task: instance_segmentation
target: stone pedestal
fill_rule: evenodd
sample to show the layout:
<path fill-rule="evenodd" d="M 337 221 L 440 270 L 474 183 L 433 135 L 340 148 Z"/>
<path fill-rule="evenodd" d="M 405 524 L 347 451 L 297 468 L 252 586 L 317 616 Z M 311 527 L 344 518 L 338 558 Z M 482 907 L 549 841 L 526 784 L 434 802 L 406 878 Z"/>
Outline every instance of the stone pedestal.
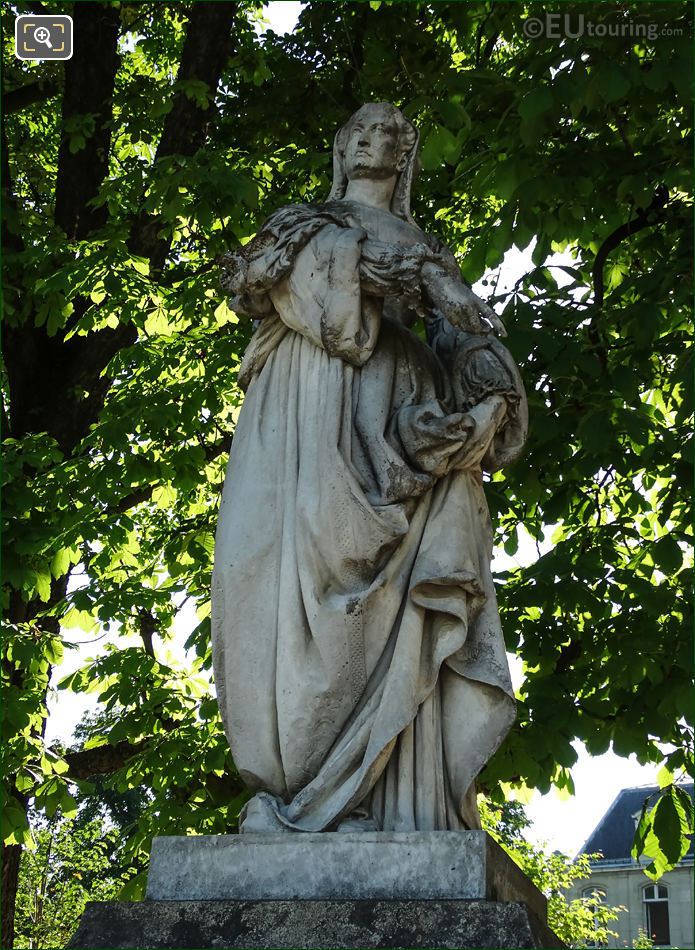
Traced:
<path fill-rule="evenodd" d="M 547 919 L 547 900 L 490 836 L 483 831 L 439 832 L 358 832 L 307 834 L 256 834 L 186 837 L 160 837 L 153 841 L 146 897 L 151 900 L 459 900 L 524 901 L 540 919 Z"/>
<path fill-rule="evenodd" d="M 373 947 L 562 947 L 547 927 L 545 898 L 489 836 L 481 831 L 408 833 L 341 833 L 160 838 L 153 842 L 146 901 L 138 903 L 113 902 L 88 906 L 71 948 L 362 948 Z"/>

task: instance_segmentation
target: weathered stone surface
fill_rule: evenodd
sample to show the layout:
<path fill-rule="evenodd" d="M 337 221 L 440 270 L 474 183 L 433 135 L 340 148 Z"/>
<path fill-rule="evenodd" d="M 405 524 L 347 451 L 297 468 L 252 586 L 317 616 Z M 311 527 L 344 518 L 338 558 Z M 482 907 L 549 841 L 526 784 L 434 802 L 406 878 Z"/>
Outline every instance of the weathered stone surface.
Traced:
<path fill-rule="evenodd" d="M 189 948 L 199 950 L 210 948 L 357 948 L 560 948 L 563 944 L 523 904 L 482 901 L 445 900 L 441 901 L 147 901 L 140 903 L 113 902 L 88 904 L 79 929 L 68 947 L 95 950 L 101 948 L 147 950 Z"/>
<path fill-rule="evenodd" d="M 522 381 L 512 355 L 497 337 L 506 334 L 499 318 L 463 281 L 452 253 L 418 226 L 410 213 L 410 191 L 417 169 L 418 131 L 393 104 L 371 102 L 359 109 L 338 132 L 334 147 L 334 182 L 327 203 L 288 206 L 273 213 L 251 241 L 223 256 L 222 283 L 234 312 L 260 320 L 239 368 L 238 385 L 245 391 L 224 486 L 215 545 L 211 625 L 215 686 L 235 765 L 257 792 L 239 817 L 242 833 L 323 832 L 362 822 L 363 830 L 459 830 L 478 827 L 475 779 L 511 727 L 516 709 L 490 567 L 491 538 L 481 472 L 495 472 L 519 457 L 527 430 L 527 404 Z"/>
<path fill-rule="evenodd" d="M 351 832 L 293 835 L 253 834 L 218 836 L 164 837 L 154 839 L 146 895 L 151 900 L 395 900 L 441 900 L 480 899 L 525 902 L 540 920 L 546 920 L 547 900 L 496 843 L 483 831 L 457 832 Z"/>

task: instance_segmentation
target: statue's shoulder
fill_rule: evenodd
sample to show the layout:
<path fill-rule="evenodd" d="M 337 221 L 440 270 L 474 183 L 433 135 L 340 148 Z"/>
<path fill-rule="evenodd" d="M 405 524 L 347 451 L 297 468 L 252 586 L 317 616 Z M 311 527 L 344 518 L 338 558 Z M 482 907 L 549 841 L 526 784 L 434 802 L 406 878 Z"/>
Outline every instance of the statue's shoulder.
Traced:
<path fill-rule="evenodd" d="M 337 221 L 337 209 L 333 208 L 334 203 L 325 203 L 321 204 L 292 204 L 284 206 L 271 213 L 260 228 L 258 233 L 267 232 L 277 236 L 289 229 L 317 222 Z"/>
<path fill-rule="evenodd" d="M 264 220 L 255 235 L 245 244 L 220 258 L 224 271 L 223 285 L 228 291 L 238 286 L 240 278 L 248 283 L 248 268 L 251 262 L 262 262 L 267 273 L 272 274 L 274 279 L 280 274 L 284 274 L 294 261 L 297 254 L 326 223 L 342 223 L 321 205 L 311 204 L 290 204 L 275 210 Z"/>
<path fill-rule="evenodd" d="M 287 227 L 295 224 L 299 221 L 305 220 L 308 216 L 307 211 L 312 206 L 300 204 L 290 204 L 279 208 L 274 211 L 265 219 L 258 232 L 259 234 L 263 232 L 279 233 Z"/>

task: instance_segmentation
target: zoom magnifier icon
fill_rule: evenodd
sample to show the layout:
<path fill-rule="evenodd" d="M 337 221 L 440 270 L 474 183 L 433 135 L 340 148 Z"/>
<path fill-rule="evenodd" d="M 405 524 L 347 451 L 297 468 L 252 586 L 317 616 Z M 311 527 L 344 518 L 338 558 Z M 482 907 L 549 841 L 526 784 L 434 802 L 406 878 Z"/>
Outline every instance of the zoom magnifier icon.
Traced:
<path fill-rule="evenodd" d="M 38 26 L 34 32 L 34 40 L 39 43 L 45 44 L 49 49 L 53 49 L 50 39 L 50 31 L 46 27 Z"/>
<path fill-rule="evenodd" d="M 18 59 L 33 61 L 66 60 L 72 58 L 73 46 L 73 22 L 71 16 L 63 14 L 48 15 L 20 14 L 15 21 L 15 52 Z"/>

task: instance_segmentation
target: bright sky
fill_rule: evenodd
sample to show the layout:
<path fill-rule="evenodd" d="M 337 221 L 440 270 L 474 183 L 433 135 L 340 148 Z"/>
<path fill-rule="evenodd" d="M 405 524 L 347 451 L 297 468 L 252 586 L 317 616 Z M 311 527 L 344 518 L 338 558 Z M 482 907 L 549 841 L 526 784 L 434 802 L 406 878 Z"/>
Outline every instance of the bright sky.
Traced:
<path fill-rule="evenodd" d="M 277 0 L 266 4 L 265 16 L 268 26 L 272 28 L 275 32 L 281 35 L 293 31 L 300 13 L 302 4 L 293 0 Z"/>
<path fill-rule="evenodd" d="M 628 759 L 621 758 L 610 752 L 598 757 L 589 756 L 581 745 L 577 743 L 578 760 L 572 770 L 576 793 L 573 798 L 563 799 L 553 791 L 543 797 L 537 793 L 526 807 L 533 824 L 531 836 L 537 842 L 545 841 L 551 849 L 557 849 L 572 855 L 577 852 L 622 788 L 656 783 L 657 766 L 641 766 L 633 756 Z M 84 713 L 94 707 L 94 696 L 76 696 L 63 692 L 54 695 L 49 704 L 50 713 L 46 735 L 48 743 L 58 740 L 69 741 L 76 725 Z M 293 31 L 302 3 L 289 0 L 267 3 L 266 17 L 270 27 L 280 34 Z M 498 293 L 532 268 L 530 247 L 523 252 L 512 249 L 504 261 Z M 175 642 L 170 648 L 179 661 L 184 658 L 182 645 L 198 621 L 192 608 L 186 604 L 177 620 Z M 100 644 L 92 641 L 67 654 L 65 661 L 54 680 L 58 681 L 98 653 Z M 495 557 L 494 566 L 497 571 L 507 567 L 532 563 L 537 555 L 535 545 L 522 540 L 517 556 L 511 560 L 502 552 Z M 523 678 L 520 661 L 514 655 L 509 655 L 514 685 L 518 687 Z M 90 640 L 89 635 L 74 630 L 74 640 Z M 552 263 L 571 263 L 568 257 L 556 255 Z M 483 297 L 487 289 L 479 283 L 475 288 Z M 163 659 L 164 646 L 160 642 L 157 654 Z"/>

